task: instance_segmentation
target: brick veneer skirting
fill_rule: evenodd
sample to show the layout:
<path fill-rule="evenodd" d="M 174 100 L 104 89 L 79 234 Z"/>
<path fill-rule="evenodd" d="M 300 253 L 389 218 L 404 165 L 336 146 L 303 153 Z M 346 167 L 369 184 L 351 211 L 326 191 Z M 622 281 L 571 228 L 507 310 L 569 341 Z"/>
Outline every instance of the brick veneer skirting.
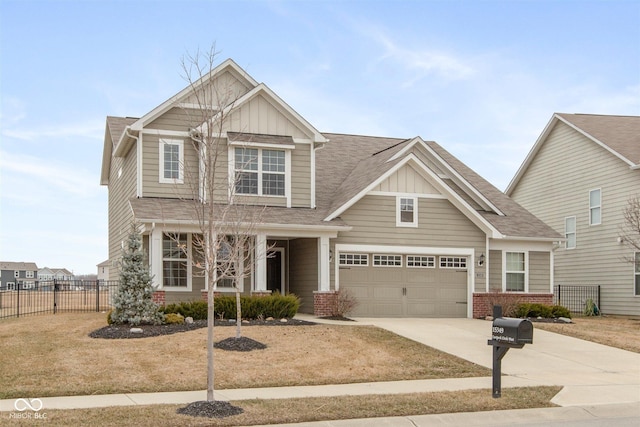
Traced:
<path fill-rule="evenodd" d="M 337 293 L 334 291 L 314 291 L 314 315 L 318 317 L 330 316 L 334 314 L 333 311 L 335 307 L 336 303 Z"/>
<path fill-rule="evenodd" d="M 154 291 L 152 297 L 153 302 L 160 305 L 165 305 L 165 291 L 161 290 L 157 290 L 159 291 Z"/>
<path fill-rule="evenodd" d="M 500 305 L 525 303 L 537 303 L 549 305 L 553 304 L 553 294 L 539 293 L 527 293 L 529 294 L 513 293 L 492 292 L 488 293 L 473 293 L 473 318 L 482 318 L 493 315 L 493 304 Z"/>

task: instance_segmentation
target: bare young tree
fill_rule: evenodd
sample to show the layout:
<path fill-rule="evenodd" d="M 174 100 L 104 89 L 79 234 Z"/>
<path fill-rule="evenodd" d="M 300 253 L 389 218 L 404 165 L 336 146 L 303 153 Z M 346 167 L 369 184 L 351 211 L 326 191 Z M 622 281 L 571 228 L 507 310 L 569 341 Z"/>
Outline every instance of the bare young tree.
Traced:
<path fill-rule="evenodd" d="M 183 76 L 188 83 L 189 93 L 182 109 L 185 119 L 188 123 L 191 144 L 198 156 L 198 165 L 184 165 L 185 174 L 196 170 L 190 181 L 193 191 L 193 211 L 199 232 L 192 235 L 193 256 L 194 264 L 206 278 L 208 301 L 207 348 L 207 402 L 214 402 L 214 293 L 219 286 L 230 285 L 236 290 L 237 310 L 237 338 L 241 336 L 240 290 L 245 279 L 252 272 L 248 267 L 255 258 L 267 255 L 255 251 L 256 228 L 261 222 L 265 207 L 259 204 L 246 205 L 236 194 L 237 185 L 243 178 L 242 174 L 230 177 L 226 141 L 223 137 L 229 126 L 228 121 L 242 92 L 230 82 L 208 78 L 216 67 L 218 53 L 213 45 L 209 51 L 186 55 L 181 61 Z"/>
<path fill-rule="evenodd" d="M 623 209 L 623 223 L 620 229 L 619 240 L 627 247 L 634 251 L 633 255 L 624 257 L 625 261 L 636 264 L 638 261 L 636 253 L 640 253 L 640 196 L 634 196 L 628 200 L 627 206 Z"/>

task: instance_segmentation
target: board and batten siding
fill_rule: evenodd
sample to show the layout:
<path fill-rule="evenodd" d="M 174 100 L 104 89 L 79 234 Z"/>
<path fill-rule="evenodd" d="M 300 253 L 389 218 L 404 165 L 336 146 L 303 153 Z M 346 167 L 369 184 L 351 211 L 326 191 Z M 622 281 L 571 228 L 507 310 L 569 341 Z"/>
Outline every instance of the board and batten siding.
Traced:
<path fill-rule="evenodd" d="M 228 119 L 223 125 L 224 131 L 229 131 L 259 134 L 292 136 L 293 138 L 310 139 L 310 135 L 305 134 L 297 125 L 264 97 L 261 95 L 257 95 L 247 102 L 239 106 L 229 114 Z"/>
<path fill-rule="evenodd" d="M 318 291 L 318 244 L 317 239 L 305 238 L 292 239 L 289 243 L 289 292 L 298 296 L 301 300 L 301 306 L 299 311 L 303 313 L 314 313 L 314 291 Z"/>
<path fill-rule="evenodd" d="M 631 170 L 628 165 L 592 141 L 563 123 L 559 122 L 550 133 L 517 185 L 511 192 L 512 198 L 562 235 L 565 231 L 565 217 L 575 216 L 577 245 L 575 249 L 558 248 L 554 254 L 554 281 L 556 285 L 602 285 L 601 303 L 603 312 L 609 314 L 640 314 L 640 297 L 634 296 L 633 265 L 622 260 L 631 255 L 631 251 L 618 243 L 619 230 L 624 221 L 622 212 L 630 197 L 640 194 L 640 170 Z M 589 190 L 601 188 L 602 206 L 602 221 L 600 225 L 589 225 Z"/>
<path fill-rule="evenodd" d="M 376 187 L 373 189 L 374 191 L 389 192 L 411 193 L 416 194 L 434 194 L 439 196 L 440 192 L 417 172 L 413 167 L 407 165 L 401 168 L 389 176 Z"/>
<path fill-rule="evenodd" d="M 130 199 L 136 197 L 137 189 L 136 171 L 137 169 L 137 153 L 135 148 L 130 150 L 125 157 L 112 157 L 109 175 L 108 195 L 109 249 L 109 259 L 111 263 L 109 270 L 109 280 L 118 280 L 120 273 L 117 261 L 121 260 L 122 252 L 122 242 L 125 242 L 131 229 L 131 223 L 133 216 L 129 202 Z"/>

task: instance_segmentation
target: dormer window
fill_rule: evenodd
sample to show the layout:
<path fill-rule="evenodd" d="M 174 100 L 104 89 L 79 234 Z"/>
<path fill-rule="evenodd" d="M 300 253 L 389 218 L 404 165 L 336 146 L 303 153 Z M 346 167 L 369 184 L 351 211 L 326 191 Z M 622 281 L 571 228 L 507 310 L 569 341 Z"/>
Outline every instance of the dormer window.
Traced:
<path fill-rule="evenodd" d="M 257 148 L 245 148 L 235 147 L 235 190 L 237 194 L 274 196 L 285 196 L 285 178 L 286 170 L 285 151 L 281 150 Z"/>

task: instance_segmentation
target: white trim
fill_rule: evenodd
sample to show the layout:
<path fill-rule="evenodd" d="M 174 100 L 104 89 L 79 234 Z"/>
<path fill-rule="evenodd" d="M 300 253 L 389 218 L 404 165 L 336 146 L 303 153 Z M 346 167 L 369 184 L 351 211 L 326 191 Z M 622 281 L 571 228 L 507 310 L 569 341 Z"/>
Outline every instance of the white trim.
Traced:
<path fill-rule="evenodd" d="M 502 292 L 507 292 L 516 294 L 529 293 L 529 251 L 523 250 L 508 251 L 504 250 L 506 251 L 502 251 Z M 507 275 L 507 268 L 506 257 L 507 253 L 513 253 L 524 254 L 524 291 L 507 291 L 506 287 L 507 287 L 506 279 Z M 508 271 L 514 273 L 523 273 L 520 271 Z"/>
<path fill-rule="evenodd" d="M 166 136 L 173 137 L 190 137 L 191 135 L 188 131 L 178 131 L 159 129 L 151 129 L 145 128 L 140 131 L 141 135 Z"/>
<path fill-rule="evenodd" d="M 261 233 L 256 235 L 255 252 L 255 266 L 256 274 L 255 291 L 267 291 L 266 274 L 266 259 L 267 239 L 266 234 Z"/>
<path fill-rule="evenodd" d="M 410 196 L 402 196 L 398 195 L 400 196 L 396 196 L 396 227 L 418 228 L 418 198 Z M 413 222 L 402 222 L 402 213 L 401 208 L 402 204 L 402 200 L 411 200 L 412 202 L 413 208 L 412 212 L 413 216 Z"/>
<path fill-rule="evenodd" d="M 193 109 L 197 110 L 216 111 L 222 108 L 218 105 L 201 105 L 197 103 L 185 103 L 181 102 L 174 105 L 177 107 L 183 109 Z"/>
<path fill-rule="evenodd" d="M 152 224 L 149 241 L 149 261 L 151 269 L 151 274 L 153 278 L 153 286 L 157 289 L 163 289 L 163 281 L 162 277 L 163 265 L 162 249 L 163 241 L 163 231 L 161 227 L 156 227 L 156 225 Z"/>
<path fill-rule="evenodd" d="M 291 177 L 292 171 L 291 150 L 281 149 L 266 148 L 237 145 L 228 147 L 229 169 L 229 175 L 232 185 L 230 185 L 228 190 L 230 199 L 232 194 L 237 197 L 261 197 L 276 198 L 280 200 L 286 199 L 286 207 L 289 208 L 293 205 L 291 201 L 292 179 Z M 257 150 L 257 170 L 240 170 L 250 173 L 257 173 L 257 194 L 244 193 L 240 193 L 235 190 L 236 179 L 235 156 L 235 150 L 239 148 L 242 149 L 250 149 Z M 263 171 L 263 152 L 265 149 L 269 151 L 278 151 L 284 153 L 285 169 L 284 173 L 280 172 Z M 279 174 L 284 176 L 284 195 L 267 195 L 263 194 L 263 174 L 270 173 Z"/>
<path fill-rule="evenodd" d="M 310 148 L 310 172 L 311 176 L 310 201 L 310 208 L 315 209 L 316 207 L 316 148 L 312 145 Z"/>
<path fill-rule="evenodd" d="M 330 243 L 328 237 L 322 236 L 317 239 L 318 247 L 318 291 L 325 292 L 330 290 Z"/>
<path fill-rule="evenodd" d="M 601 225 L 602 223 L 602 189 L 600 188 L 594 188 L 596 189 L 589 190 L 589 210 L 588 214 L 589 222 L 589 226 L 594 226 Z M 591 194 L 596 191 L 600 192 L 599 193 L 599 203 L 595 206 L 591 207 Z M 593 209 L 599 209 L 600 217 L 600 221 L 596 223 L 597 222 L 592 222 L 592 216 L 591 214 Z"/>
<path fill-rule="evenodd" d="M 383 191 L 373 190 L 369 192 L 368 191 L 367 195 L 376 196 L 383 196 L 398 197 L 396 196 L 405 197 L 411 197 L 419 199 L 436 199 L 447 200 L 446 196 L 442 194 L 430 194 L 414 193 L 410 193 L 387 191 Z"/>
<path fill-rule="evenodd" d="M 163 231 L 162 236 L 163 239 L 161 249 L 161 254 L 160 254 L 162 262 L 161 267 L 161 271 L 164 272 L 164 267 L 163 265 L 165 260 L 163 251 L 164 247 L 164 238 L 167 233 L 186 234 L 187 240 L 187 251 L 186 258 L 184 258 L 184 262 L 186 262 L 186 273 L 187 285 L 186 287 L 176 286 L 164 286 L 164 277 L 163 273 L 161 274 L 162 280 L 162 289 L 168 292 L 192 292 L 192 233 L 188 233 L 181 231 Z M 173 259 L 169 258 L 169 260 L 178 261 L 178 259 Z"/>
<path fill-rule="evenodd" d="M 295 144 L 291 145 L 283 144 L 263 143 L 259 142 L 237 141 L 229 141 L 228 144 L 229 146 L 238 147 L 258 148 L 262 148 L 282 150 L 295 150 Z"/>
<path fill-rule="evenodd" d="M 158 144 L 159 150 L 159 183 L 178 184 L 184 184 L 184 140 L 164 139 L 160 139 Z M 165 145 L 177 145 L 179 149 L 178 174 L 178 179 L 164 178 L 164 151 Z"/>
<path fill-rule="evenodd" d="M 285 187 L 286 207 L 291 209 L 292 205 L 292 166 L 291 151 L 285 149 Z"/>

